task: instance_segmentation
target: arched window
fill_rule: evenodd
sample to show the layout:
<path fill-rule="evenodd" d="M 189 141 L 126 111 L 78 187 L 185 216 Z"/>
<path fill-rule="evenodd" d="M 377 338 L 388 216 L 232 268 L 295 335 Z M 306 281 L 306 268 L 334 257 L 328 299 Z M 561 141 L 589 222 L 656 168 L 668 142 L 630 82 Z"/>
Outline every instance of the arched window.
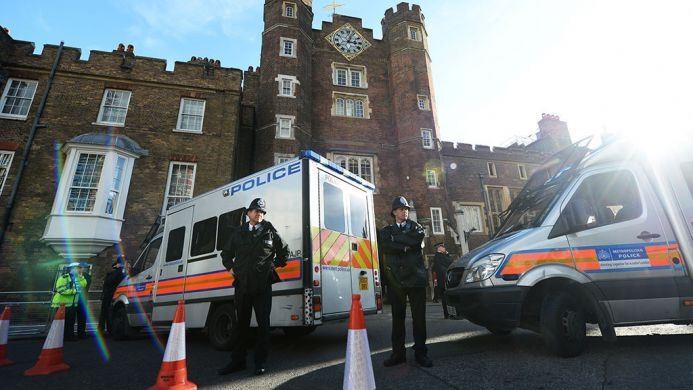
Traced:
<path fill-rule="evenodd" d="M 340 115 L 341 116 L 345 115 L 345 108 L 344 99 L 340 98 L 337 98 L 336 101 L 336 115 Z"/>
<path fill-rule="evenodd" d="M 372 169 L 370 159 L 366 158 L 362 158 L 360 162 L 361 173 L 360 176 L 365 180 L 372 182 Z"/>
<path fill-rule="evenodd" d="M 346 99 L 346 116 L 354 116 L 354 102 L 352 99 L 348 99 L 347 101 Z"/>
<path fill-rule="evenodd" d="M 364 106 L 363 101 L 359 100 L 356 100 L 355 103 L 355 111 L 354 116 L 356 117 L 363 118 L 364 116 Z"/>

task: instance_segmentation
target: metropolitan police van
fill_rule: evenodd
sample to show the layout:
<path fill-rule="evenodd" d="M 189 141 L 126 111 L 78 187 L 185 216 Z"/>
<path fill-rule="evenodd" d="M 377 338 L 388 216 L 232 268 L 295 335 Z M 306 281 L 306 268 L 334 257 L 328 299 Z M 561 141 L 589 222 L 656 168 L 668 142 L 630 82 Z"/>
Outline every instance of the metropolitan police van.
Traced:
<path fill-rule="evenodd" d="M 693 324 L 693 143 L 690 138 L 659 147 L 655 139 L 642 148 L 624 140 L 612 140 L 593 150 L 587 148 L 588 141 L 580 142 L 561 152 L 534 173 L 527 184 L 505 213 L 503 221 L 493 239 L 454 262 L 446 274 L 447 300 L 451 313 L 486 327 L 493 333 L 506 334 L 518 326 L 540 332 L 548 348 L 560 356 L 577 356 L 583 351 L 586 339 L 586 323 L 598 324 L 602 335 L 607 341 L 616 341 L 614 327 L 662 323 Z"/>
<path fill-rule="evenodd" d="M 115 338 L 124 338 L 145 326 L 171 324 L 178 300 L 185 300 L 187 328 L 207 329 L 211 345 L 221 349 L 230 347 L 234 292 L 232 275 L 222 266 L 220 255 L 222 244 L 233 228 L 245 222 L 245 207 L 255 198 L 264 197 L 268 206 L 267 217 L 287 244 L 291 253 L 286 267 L 276 269 L 282 281 L 273 286 L 271 326 L 282 328 L 289 335 L 307 334 L 325 321 L 348 318 L 352 294 L 360 294 L 365 314 L 382 312 L 382 305 L 373 202 L 373 185 L 311 151 L 304 151 L 296 158 L 218 188 L 167 209 L 164 222 L 134 263 L 132 274 L 121 283 L 113 297 L 112 316 L 112 330 Z"/>

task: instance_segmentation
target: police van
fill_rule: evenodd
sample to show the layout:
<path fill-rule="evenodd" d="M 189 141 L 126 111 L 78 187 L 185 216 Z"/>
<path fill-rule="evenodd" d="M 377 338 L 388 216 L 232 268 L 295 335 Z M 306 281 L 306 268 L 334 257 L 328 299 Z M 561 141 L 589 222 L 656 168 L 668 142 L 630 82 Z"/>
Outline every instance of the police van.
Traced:
<path fill-rule="evenodd" d="M 164 222 L 133 264 L 131 275 L 118 286 L 113 298 L 111 327 L 115 338 L 125 338 L 142 327 L 171 324 L 178 300 L 185 300 L 187 328 L 206 329 L 212 345 L 221 349 L 230 347 L 230 332 L 232 327 L 234 290 L 230 273 L 223 267 L 220 254 L 222 245 L 232 230 L 245 222 L 246 208 L 254 198 L 262 197 L 266 200 L 268 211 L 266 216 L 290 248 L 290 256 L 286 267 L 276 269 L 282 281 L 273 285 L 271 326 L 281 328 L 289 335 L 307 334 L 324 322 L 348 317 L 352 294 L 360 294 L 365 314 L 382 312 L 382 305 L 373 202 L 373 185 L 312 151 L 302 151 L 298 157 L 200 195 L 172 207 L 166 211 Z"/>
<path fill-rule="evenodd" d="M 618 138 L 591 150 L 587 141 L 578 143 L 558 154 L 534 173 L 524 188 L 505 213 L 502 223 L 492 240 L 467 254 L 452 264 L 446 275 L 448 305 L 457 318 L 465 318 L 498 334 L 506 334 L 518 327 L 539 331 L 549 349 L 561 356 L 576 356 L 583 351 L 586 339 L 586 323 L 597 324 L 606 341 L 616 341 L 614 327 L 662 323 L 693 324 L 693 141 L 688 137 L 668 144 L 653 139 L 644 146 Z"/>

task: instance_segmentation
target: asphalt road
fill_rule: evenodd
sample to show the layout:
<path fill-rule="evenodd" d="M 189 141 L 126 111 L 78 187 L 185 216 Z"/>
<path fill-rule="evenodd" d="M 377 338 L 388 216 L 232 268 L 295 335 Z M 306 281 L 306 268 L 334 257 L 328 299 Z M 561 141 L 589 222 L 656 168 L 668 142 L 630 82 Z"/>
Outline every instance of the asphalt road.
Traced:
<path fill-rule="evenodd" d="M 616 344 L 604 343 L 598 336 L 598 330 L 591 330 L 587 351 L 577 358 L 565 359 L 554 357 L 545 350 L 540 337 L 532 332 L 518 330 L 508 337 L 498 337 L 466 321 L 443 320 L 439 305 L 430 303 L 427 308 L 429 343 L 429 356 L 434 360 L 434 367 L 427 369 L 416 366 L 410 348 L 407 364 L 385 369 L 382 364 L 389 354 L 390 316 L 386 306 L 386 314 L 366 317 L 370 346 L 377 387 L 383 389 L 456 389 L 467 388 L 555 389 L 572 388 L 599 389 L 693 389 L 693 326 L 666 325 L 617 329 L 618 339 Z M 260 377 L 251 376 L 250 371 L 222 377 L 216 376 L 216 369 L 227 362 L 229 353 L 212 350 L 202 334 L 189 334 L 187 341 L 187 365 L 190 379 L 202 389 L 268 389 L 336 389 L 342 386 L 346 337 L 346 322 L 342 321 L 322 326 L 311 335 L 298 339 L 288 339 L 279 329 L 272 333 L 272 346 L 267 375 Z M 13 366 L 0 367 L 0 389 L 142 389 L 154 384 L 163 354 L 146 334 L 135 340 L 119 342 L 106 339 L 110 360 L 104 360 L 95 341 L 90 339 L 65 344 L 65 359 L 72 370 L 45 377 L 23 377 L 22 372 L 34 365 L 44 340 L 10 340 L 9 357 L 16 362 Z M 411 337 L 411 327 L 408 321 L 407 330 Z"/>

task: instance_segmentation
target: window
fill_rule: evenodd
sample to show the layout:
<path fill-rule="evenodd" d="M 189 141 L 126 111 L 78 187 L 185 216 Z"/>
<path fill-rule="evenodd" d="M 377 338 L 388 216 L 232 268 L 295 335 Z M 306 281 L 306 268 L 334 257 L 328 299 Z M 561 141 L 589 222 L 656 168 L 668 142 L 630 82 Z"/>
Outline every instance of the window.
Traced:
<path fill-rule="evenodd" d="M 6 85 L 0 101 L 0 108 L 1 106 L 0 117 L 5 117 L 21 119 L 26 119 L 37 87 L 37 81 L 29 80 L 9 79 Z"/>
<path fill-rule="evenodd" d="M 97 193 L 105 156 L 101 154 L 97 154 L 81 153 L 71 181 L 66 210 L 78 212 L 92 212 L 95 204 Z"/>
<path fill-rule="evenodd" d="M 230 236 L 235 228 L 241 226 L 245 221 L 246 208 L 244 207 L 220 215 L 219 220 L 217 238 L 217 250 L 223 250 L 225 242 Z"/>
<path fill-rule="evenodd" d="M 349 214 L 350 218 L 350 235 L 355 237 L 368 238 L 368 229 L 367 204 L 365 195 L 351 194 L 349 196 L 350 212 Z"/>
<path fill-rule="evenodd" d="M 124 125 L 131 95 L 130 91 L 110 89 L 106 89 L 102 101 L 98 117 L 97 124 L 118 125 Z"/>
<path fill-rule="evenodd" d="M 518 169 L 519 177 L 524 180 L 528 179 L 527 178 L 527 173 L 525 165 L 519 164 L 518 165 Z"/>
<path fill-rule="evenodd" d="M 426 182 L 429 188 L 430 187 L 438 187 L 438 181 L 437 174 L 435 170 L 427 170 L 426 173 Z"/>
<path fill-rule="evenodd" d="M 287 97 L 295 97 L 295 85 L 301 85 L 298 81 L 295 76 L 285 75 L 280 75 L 274 80 L 278 82 L 278 96 Z"/>
<path fill-rule="evenodd" d="M 202 131 L 205 107 L 205 101 L 201 100 L 186 98 L 182 98 L 181 100 L 176 130 L 184 131 L 197 132 L 201 133 Z"/>
<path fill-rule="evenodd" d="M 323 182 L 323 187 L 323 222 L 324 228 L 338 232 L 346 233 L 345 210 L 344 204 L 343 191 L 338 187 L 327 182 Z"/>
<path fill-rule="evenodd" d="M 496 177 L 497 175 L 496 167 L 494 162 L 488 162 L 487 164 L 487 168 L 489 177 Z"/>
<path fill-rule="evenodd" d="M 419 27 L 409 26 L 409 39 L 417 41 L 420 41 L 421 39 L 421 35 Z"/>
<path fill-rule="evenodd" d="M 373 157 L 345 155 L 335 155 L 334 160 L 335 163 L 343 168 L 369 182 L 373 183 Z"/>
<path fill-rule="evenodd" d="M 487 187 L 487 192 L 489 200 L 489 206 L 493 223 L 494 228 L 500 227 L 500 215 L 505 209 L 503 202 L 503 187 L 491 187 Z"/>
<path fill-rule="evenodd" d="M 427 95 L 417 95 L 417 105 L 420 111 L 421 110 L 430 110 L 430 106 L 429 99 Z"/>
<path fill-rule="evenodd" d="M 294 116 L 278 115 L 276 116 L 277 124 L 276 133 L 275 138 L 288 139 L 294 139 L 293 130 L 293 121 L 295 118 Z"/>
<path fill-rule="evenodd" d="M 296 18 L 296 5 L 295 3 L 287 2 L 283 2 L 283 16 L 292 18 Z"/>
<path fill-rule="evenodd" d="M 422 144 L 423 148 L 428 149 L 433 149 L 432 129 L 421 129 Z"/>
<path fill-rule="evenodd" d="M 295 156 L 292 154 L 274 153 L 274 161 L 275 165 L 283 163 L 290 160 Z"/>
<path fill-rule="evenodd" d="M 185 227 L 183 226 L 170 231 L 168 238 L 166 256 L 165 261 L 167 262 L 174 261 L 182 259 L 184 242 L 185 236 Z"/>
<path fill-rule="evenodd" d="M 432 231 L 434 235 L 440 235 L 444 234 L 443 223 L 442 213 L 442 209 L 435 207 L 431 207 L 431 213 Z"/>
<path fill-rule="evenodd" d="M 462 227 L 465 232 L 470 233 L 473 228 L 475 232 L 480 233 L 484 232 L 484 225 L 482 215 L 482 207 L 477 205 L 461 205 L 460 208 L 461 211 Z"/>
<path fill-rule="evenodd" d="M 117 156 L 114 168 L 113 178 L 111 187 L 107 195 L 106 205 L 105 212 L 107 214 L 113 215 L 115 210 L 117 209 L 118 201 L 120 195 L 123 176 L 125 169 L 126 159 L 120 156 Z"/>
<path fill-rule="evenodd" d="M 349 66 L 345 64 L 333 64 L 334 73 L 333 74 L 333 84 L 341 86 L 345 86 L 361 88 L 366 88 L 365 77 L 366 68 L 362 66 L 355 66 L 353 65 Z"/>
<path fill-rule="evenodd" d="M 192 198 L 194 185 L 194 180 L 196 167 L 195 163 L 171 162 L 169 167 L 169 171 L 166 189 L 166 195 L 164 201 L 164 211 L 177 204 Z"/>
<path fill-rule="evenodd" d="M 14 152 L 0 151 L 0 194 L 1 196 L 4 184 L 9 173 L 10 168 L 13 158 Z"/>
<path fill-rule="evenodd" d="M 610 172 L 598 174 L 585 178 L 563 211 L 562 217 L 568 219 L 573 226 L 580 227 L 580 231 L 635 219 L 642 214 L 642 205 L 640 199 L 640 193 L 634 178 L 631 172 L 624 170 Z"/>
<path fill-rule="evenodd" d="M 213 217 L 197 222 L 193 226 L 192 239 L 190 252 L 190 256 L 192 257 L 209 253 L 215 250 L 217 223 L 217 217 Z"/>
<path fill-rule="evenodd" d="M 296 58 L 296 48 L 297 40 L 289 38 L 281 37 L 280 40 L 280 51 L 279 55 L 285 57 L 289 57 Z"/>
<path fill-rule="evenodd" d="M 156 259 L 162 242 L 162 238 L 158 238 L 157 240 L 151 241 L 146 250 L 143 254 L 137 261 L 133 267 L 133 273 L 135 274 L 139 273 L 144 270 L 149 269 L 154 263 Z"/>
<path fill-rule="evenodd" d="M 368 100 L 367 96 L 346 94 L 345 96 L 339 95 L 335 98 L 333 108 L 333 116 L 343 116 L 357 118 L 369 118 L 368 107 Z"/>

